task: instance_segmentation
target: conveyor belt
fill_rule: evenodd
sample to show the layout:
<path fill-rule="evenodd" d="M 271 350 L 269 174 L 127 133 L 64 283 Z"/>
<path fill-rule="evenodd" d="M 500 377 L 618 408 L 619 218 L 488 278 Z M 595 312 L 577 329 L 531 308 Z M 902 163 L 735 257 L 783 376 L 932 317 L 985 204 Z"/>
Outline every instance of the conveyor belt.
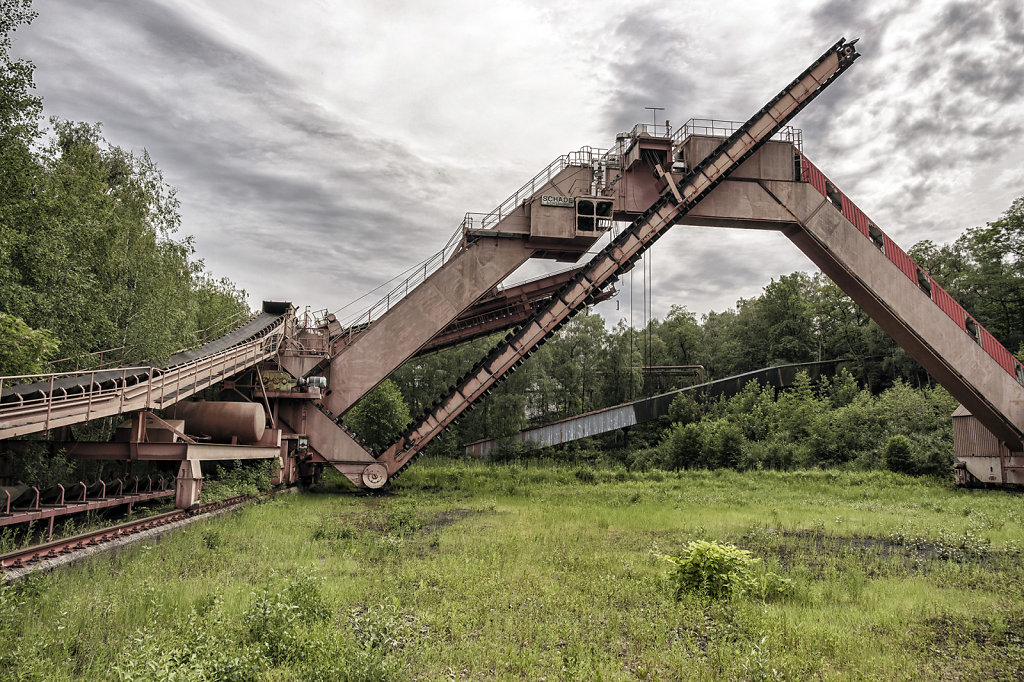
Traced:
<path fill-rule="evenodd" d="M 54 378 L 52 385 L 53 392 L 62 396 L 82 393 L 92 384 L 115 386 L 124 379 L 125 385 L 134 385 L 148 377 L 150 368 L 158 370 L 177 366 L 212 355 L 259 336 L 282 320 L 284 315 L 261 312 L 244 324 L 232 331 L 197 348 L 180 352 L 171 356 L 166 362 L 149 366 L 137 366 L 125 368 L 113 368 L 91 372 L 80 372 Z M 0 403 L 21 402 L 18 400 L 33 400 L 45 398 L 51 389 L 51 382 L 47 380 L 3 387 L 0 397 Z"/>
<path fill-rule="evenodd" d="M 276 355 L 279 341 L 292 313 L 290 303 L 265 303 L 261 313 L 229 333 L 198 348 L 173 355 L 161 366 L 125 367 L 101 370 L 47 375 L 32 383 L 0 387 L 0 439 L 44 431 L 59 427 L 144 409 L 158 409 L 168 406 Z"/>

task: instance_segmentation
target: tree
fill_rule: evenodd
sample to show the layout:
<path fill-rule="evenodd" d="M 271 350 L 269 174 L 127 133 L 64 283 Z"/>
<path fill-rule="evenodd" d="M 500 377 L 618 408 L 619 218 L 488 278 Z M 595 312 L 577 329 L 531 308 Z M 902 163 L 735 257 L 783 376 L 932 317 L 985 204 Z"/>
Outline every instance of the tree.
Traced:
<path fill-rule="evenodd" d="M 560 391 L 559 402 L 561 416 L 570 416 L 584 412 L 594 408 L 594 394 L 599 388 L 597 377 L 599 359 L 604 351 L 606 336 L 603 319 L 600 315 L 584 313 L 575 317 L 554 337 L 548 342 L 550 363 L 548 371 L 557 383 Z"/>
<path fill-rule="evenodd" d="M 20 322 L 19 333 L 28 339 L 26 330 L 53 330 L 49 340 L 59 344 L 62 354 L 73 358 L 72 367 L 96 351 L 122 347 L 125 363 L 161 362 L 173 352 L 200 343 L 203 329 L 227 330 L 223 321 L 241 322 L 250 314 L 244 293 L 226 280 L 213 280 L 196 258 L 192 237 L 176 238 L 180 222 L 177 199 L 148 153 L 133 154 L 105 141 L 99 126 L 51 119 L 52 134 L 48 136 L 40 129 L 41 99 L 32 92 L 32 63 L 10 59 L 10 32 L 34 18 L 29 0 L 0 0 L 0 312 Z M 24 346 L 6 353 L 8 373 L 36 372 L 45 352 L 33 359 L 24 354 Z"/>
<path fill-rule="evenodd" d="M 602 380 L 602 391 L 601 402 L 602 406 L 619 404 L 633 400 L 639 397 L 643 384 L 642 359 L 638 336 L 635 330 L 628 326 L 624 320 L 620 320 L 612 332 L 608 334 L 606 351 L 599 363 Z"/>
<path fill-rule="evenodd" d="M 0 346 L 0 376 L 7 375 L 40 373 L 46 371 L 45 360 L 56 350 L 57 346 L 52 333 L 46 330 L 34 330 L 18 318 L 0 311 L 0 338 L 3 342 Z"/>
<path fill-rule="evenodd" d="M 31 92 L 34 86 L 32 63 L 25 60 L 12 60 L 10 56 L 11 35 L 19 26 L 28 24 L 37 16 L 31 9 L 32 0 L 0 0 L 0 139 L 5 146 L 15 139 L 23 141 L 33 139 L 42 106 L 40 98 Z"/>
<path fill-rule="evenodd" d="M 370 447 L 379 452 L 395 441 L 411 420 L 409 410 L 397 385 L 389 379 L 385 380 L 353 406 L 344 416 L 344 422 L 351 429 Z"/>
<path fill-rule="evenodd" d="M 684 306 L 672 305 L 664 321 L 658 328 L 658 335 L 663 340 L 666 356 L 658 359 L 661 364 L 674 365 L 686 365 L 699 364 L 699 355 L 702 349 L 703 334 L 695 314 L 691 312 Z"/>

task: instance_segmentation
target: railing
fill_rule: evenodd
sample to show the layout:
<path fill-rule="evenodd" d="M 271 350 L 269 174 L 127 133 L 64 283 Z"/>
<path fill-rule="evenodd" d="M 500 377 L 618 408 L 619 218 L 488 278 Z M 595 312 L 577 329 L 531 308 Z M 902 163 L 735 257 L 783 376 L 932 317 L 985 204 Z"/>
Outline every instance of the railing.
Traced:
<path fill-rule="evenodd" d="M 199 345 L 205 344 L 208 340 L 218 338 L 239 325 L 240 320 L 252 317 L 250 312 L 246 310 L 237 312 L 229 317 L 220 320 L 215 324 L 205 329 L 196 331 L 196 338 Z"/>
<path fill-rule="evenodd" d="M 465 244 L 467 230 L 485 230 L 492 229 L 521 205 L 531 198 L 564 169 L 573 166 L 588 167 L 608 158 L 609 151 L 586 146 L 577 151 L 558 157 L 488 214 L 467 213 L 458 229 L 449 240 L 443 249 L 431 256 L 408 277 L 392 289 L 385 296 L 370 307 L 347 318 L 342 323 L 349 337 L 362 330 L 389 311 L 392 307 L 447 262 L 453 255 L 461 250 Z"/>
<path fill-rule="evenodd" d="M 281 339 L 282 326 L 278 324 L 260 337 L 216 354 L 165 368 L 141 367 L 125 367 L 109 370 L 6 376 L 0 377 L 0 397 L 5 386 L 41 383 L 46 386 L 43 397 L 28 399 L 16 393 L 15 400 L 0 405 L 0 439 L 141 409 L 161 408 L 179 401 L 275 354 Z M 74 385 L 82 391 L 69 392 L 56 384 L 67 378 L 77 379 Z M 129 379 L 136 382 L 128 385 Z"/>
<path fill-rule="evenodd" d="M 105 369 L 123 362 L 126 346 L 122 346 L 114 348 L 101 350 L 77 356 L 71 356 L 47 362 L 47 365 L 52 368 L 57 365 L 74 361 L 75 366 L 73 371 L 78 371 L 84 363 L 89 365 L 90 369 Z M 117 359 L 103 360 L 108 357 L 115 353 L 118 353 Z M 92 358 L 95 358 L 96 365 L 92 364 Z"/>
<path fill-rule="evenodd" d="M 630 137 L 635 138 L 641 136 L 668 138 L 672 137 L 672 128 L 667 121 L 665 125 L 640 123 L 637 123 L 629 133 Z"/>
<path fill-rule="evenodd" d="M 101 370 L 116 367 L 123 363 L 128 348 L 123 345 L 118 347 L 48 361 L 47 365 L 52 368 L 58 365 L 74 362 L 74 369 L 68 371 L 77 372 L 85 366 L 90 370 Z M 202 345 L 212 338 L 218 338 L 228 331 L 238 326 L 239 320 L 249 316 L 247 312 L 240 311 L 203 330 L 197 330 L 195 334 L 197 345 L 176 350 L 176 353 L 191 349 Z"/>
<path fill-rule="evenodd" d="M 606 150 L 585 146 L 578 151 L 563 155 L 557 158 L 514 193 L 508 197 L 496 208 L 489 213 L 483 214 L 467 214 L 463 224 L 468 220 L 472 223 L 472 229 L 491 229 L 520 206 L 533 197 L 541 189 L 552 180 L 563 170 L 569 167 L 590 167 L 601 159 L 606 154 Z"/>
<path fill-rule="evenodd" d="M 712 119 L 694 119 L 689 120 L 678 129 L 673 137 L 673 141 L 678 144 L 691 135 L 697 135 L 717 137 L 728 137 L 745 124 L 741 122 Z M 789 142 L 802 152 L 802 129 L 787 125 L 780 129 L 771 139 L 775 141 Z"/>
<path fill-rule="evenodd" d="M 368 308 L 349 317 L 342 323 L 342 327 L 346 328 L 349 335 L 364 328 L 387 312 L 401 299 L 443 265 L 464 246 L 464 228 L 460 225 L 459 229 L 453 234 L 442 249 L 425 260 L 421 265 L 417 266 L 413 273 L 387 293 L 385 297 L 381 299 Z"/>

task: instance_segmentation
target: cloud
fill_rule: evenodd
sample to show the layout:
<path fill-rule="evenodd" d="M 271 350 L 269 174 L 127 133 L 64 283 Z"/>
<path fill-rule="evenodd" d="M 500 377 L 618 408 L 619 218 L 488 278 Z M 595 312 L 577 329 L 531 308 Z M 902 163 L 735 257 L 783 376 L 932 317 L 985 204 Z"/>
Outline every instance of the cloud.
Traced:
<path fill-rule="evenodd" d="M 449 216 L 447 225 L 426 203 L 430 196 L 452 183 L 453 169 L 423 159 L 394 142 L 353 129 L 312 102 L 289 79 L 265 62 L 231 45 L 178 10 L 147 3 L 134 4 L 120 16 L 122 43 L 101 59 L 89 56 L 98 46 L 68 39 L 70 24 L 100 29 L 90 11 L 67 1 L 58 23 L 56 11 L 39 20 L 49 30 L 35 35 L 38 43 L 25 46 L 46 54 L 37 60 L 40 79 L 54 86 L 44 93 L 48 110 L 87 120 L 102 119 L 113 142 L 147 147 L 179 190 L 186 230 L 199 235 L 199 249 L 212 271 L 235 278 L 256 297 L 283 298 L 329 305 L 426 256 L 424 244 L 441 245 L 455 226 Z M 424 235 L 422 241 L 408 239 L 409 232 Z"/>
<path fill-rule="evenodd" d="M 121 146 L 149 150 L 182 200 L 183 230 L 197 236 L 198 250 L 214 273 L 230 277 L 254 295 L 334 309 L 440 249 L 466 210 L 487 211 L 556 156 L 584 145 L 605 146 L 635 123 L 651 120 L 643 107 L 659 106 L 676 125 L 690 116 L 746 119 L 835 39 L 860 37 L 861 60 L 793 122 L 803 129 L 807 155 L 904 247 L 923 237 L 947 242 L 966 227 L 996 218 L 1021 190 L 1018 159 L 1024 157 L 1024 20 L 1017 0 L 988 4 L 899 0 L 869 4 L 831 0 L 798 7 L 782 0 L 718 3 L 714 12 L 682 12 L 670 5 L 573 2 L 555 7 L 537 0 L 475 7 L 467 24 L 465 7 L 454 1 L 396 7 L 360 0 L 340 5 L 304 2 L 285 14 L 268 0 L 140 0 L 135 2 L 52 0 L 39 6 L 40 18 L 16 35 L 16 53 L 33 59 L 48 114 L 103 123 L 107 138 Z M 679 302 L 700 313 L 756 294 L 771 277 L 811 266 L 782 237 L 679 227 L 655 248 L 656 314 Z M 523 275 L 559 267 L 537 261 Z"/>

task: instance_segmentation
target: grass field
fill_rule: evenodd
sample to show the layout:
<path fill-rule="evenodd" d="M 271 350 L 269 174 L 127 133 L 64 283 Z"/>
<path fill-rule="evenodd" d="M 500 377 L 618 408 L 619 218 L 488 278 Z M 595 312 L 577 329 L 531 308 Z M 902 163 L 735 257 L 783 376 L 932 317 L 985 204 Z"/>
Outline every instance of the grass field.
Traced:
<path fill-rule="evenodd" d="M 218 520 L 195 524 L 180 533 L 0 589 L 0 665 L 7 679 L 547 679 L 1020 679 L 1024 673 L 1024 498 L 999 491 L 956 491 L 946 482 L 883 473 L 793 472 L 629 472 L 542 464 L 493 466 L 423 460 L 378 497 L 326 491 L 282 496 Z M 694 592 L 673 600 L 672 566 L 658 555 L 675 554 L 691 539 L 718 540 L 749 550 L 770 570 L 792 581 L 791 595 L 766 602 L 750 595 L 716 600 Z"/>

